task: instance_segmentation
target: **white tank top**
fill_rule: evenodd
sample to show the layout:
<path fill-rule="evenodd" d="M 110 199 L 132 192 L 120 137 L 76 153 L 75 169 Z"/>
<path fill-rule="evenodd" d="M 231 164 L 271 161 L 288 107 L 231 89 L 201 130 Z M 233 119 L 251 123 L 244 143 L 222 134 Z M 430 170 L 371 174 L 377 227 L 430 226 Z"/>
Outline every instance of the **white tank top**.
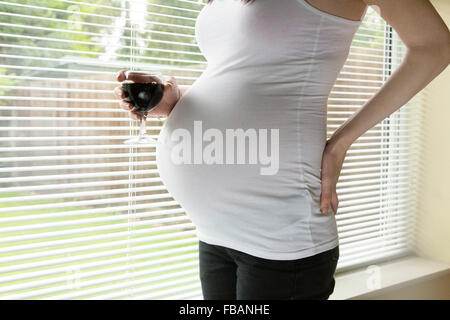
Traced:
<path fill-rule="evenodd" d="M 331 206 L 327 215 L 320 213 L 321 182 L 320 177 L 322 155 L 326 141 L 327 98 L 347 57 L 353 36 L 362 21 L 349 20 L 320 11 L 303 0 L 257 0 L 247 5 L 239 0 L 215 0 L 201 10 L 196 23 L 196 39 L 203 54 L 207 60 L 207 68 L 181 98 L 167 119 L 161 131 L 157 148 L 157 163 L 161 177 L 170 194 L 179 202 L 195 225 L 198 238 L 207 243 L 224 246 L 266 259 L 291 260 L 310 256 L 336 247 L 338 243 L 336 222 Z M 251 163 L 248 156 L 244 162 L 221 161 L 211 164 L 201 159 L 202 150 L 206 153 L 208 144 L 218 142 L 220 135 L 209 140 L 201 136 L 208 131 L 223 134 L 223 153 L 226 154 L 226 130 L 242 129 L 257 132 L 257 138 L 265 132 L 270 153 L 272 146 L 278 146 L 278 162 L 276 174 L 261 174 L 262 162 Z M 190 149 L 192 162 L 176 163 L 172 155 L 180 151 L 180 132 L 191 134 L 191 141 L 183 140 Z M 244 147 L 246 156 L 259 153 L 249 141 Z M 217 143 L 215 155 L 221 155 Z M 183 155 L 190 156 L 185 147 Z"/>

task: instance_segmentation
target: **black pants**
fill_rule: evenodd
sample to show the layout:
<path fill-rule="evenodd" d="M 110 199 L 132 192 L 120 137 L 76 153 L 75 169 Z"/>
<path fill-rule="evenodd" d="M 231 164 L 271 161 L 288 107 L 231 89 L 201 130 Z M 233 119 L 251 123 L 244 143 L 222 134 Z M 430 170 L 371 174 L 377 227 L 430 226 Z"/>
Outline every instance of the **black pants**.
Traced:
<path fill-rule="evenodd" d="M 241 299 L 277 299 L 313 299 L 326 300 L 333 291 L 335 285 L 334 274 L 339 256 L 339 246 L 313 256 L 295 260 L 270 260 L 257 257 L 226 247 L 208 244 L 199 240 L 200 277 L 204 300 Z"/>

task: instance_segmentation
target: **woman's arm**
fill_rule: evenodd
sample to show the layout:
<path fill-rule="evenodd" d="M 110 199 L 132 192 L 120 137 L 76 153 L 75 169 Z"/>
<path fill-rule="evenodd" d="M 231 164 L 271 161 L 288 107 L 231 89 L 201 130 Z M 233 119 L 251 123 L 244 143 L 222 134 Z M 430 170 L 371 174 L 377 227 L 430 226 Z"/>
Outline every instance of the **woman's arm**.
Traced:
<path fill-rule="evenodd" d="M 363 0 L 369 5 L 375 5 L 379 6 L 381 16 L 393 27 L 407 48 L 407 53 L 401 64 L 380 89 L 365 105 L 354 114 L 335 132 L 330 140 L 340 148 L 348 149 L 353 142 L 371 128 L 401 107 L 445 69 L 450 62 L 450 33 L 444 22 L 428 0 Z"/>
<path fill-rule="evenodd" d="M 115 79 L 120 82 L 127 80 L 135 82 L 154 82 L 163 83 L 164 87 L 164 94 L 160 103 L 148 113 L 148 116 L 168 116 L 183 94 L 186 92 L 187 88 L 181 88 L 177 85 L 175 77 L 169 76 L 162 79 L 143 72 L 135 72 L 131 71 L 128 74 L 126 70 L 120 70 Z M 121 108 L 127 111 L 130 111 L 130 117 L 135 120 L 140 120 L 141 114 L 133 110 L 133 105 L 126 101 L 121 86 L 117 86 L 114 90 L 114 94 L 120 99 L 119 104 Z"/>
<path fill-rule="evenodd" d="M 336 131 L 327 142 L 322 162 L 322 184 L 321 211 L 327 214 L 330 204 L 336 213 L 338 205 L 336 191 L 336 185 L 346 152 L 353 142 L 371 128 L 397 110 L 421 90 L 448 66 L 450 62 L 450 33 L 445 23 L 428 0 L 362 0 L 368 5 L 378 6 L 380 15 L 393 27 L 407 48 L 407 54 L 400 65 L 375 95 L 361 108 L 356 112 L 340 127 Z"/>

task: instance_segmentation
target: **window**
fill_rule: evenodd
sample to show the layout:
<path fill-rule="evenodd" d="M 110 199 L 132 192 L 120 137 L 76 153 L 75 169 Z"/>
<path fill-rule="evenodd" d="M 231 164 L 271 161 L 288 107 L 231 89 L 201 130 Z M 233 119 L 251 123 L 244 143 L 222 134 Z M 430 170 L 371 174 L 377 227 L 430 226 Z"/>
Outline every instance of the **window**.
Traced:
<path fill-rule="evenodd" d="M 204 3 L 191 0 L 93 0 L 89 2 L 62 0 L 19 0 L 0 3 L 0 299 L 185 299 L 201 297 L 198 275 L 198 255 L 195 228 L 182 209 L 164 188 L 155 163 L 155 150 L 151 147 L 132 149 L 121 143 L 129 134 L 136 134 L 137 124 L 118 108 L 112 90 L 117 84 L 114 77 L 118 69 L 159 70 L 164 74 L 175 76 L 182 87 L 189 87 L 201 74 L 207 64 L 195 43 L 194 28 L 196 18 Z M 412 212 L 410 190 L 413 179 L 414 151 L 411 145 L 416 118 L 411 107 L 405 106 L 359 139 L 349 151 L 338 186 L 340 206 L 337 218 L 341 241 L 340 270 L 402 254 L 408 251 L 408 226 Z M 354 40 L 348 60 L 329 99 L 329 135 L 379 88 L 401 59 L 404 49 L 394 32 L 370 9 Z M 148 119 L 149 132 L 156 136 L 163 123 L 157 119 Z M 131 41 L 130 19 L 139 22 L 135 42 Z"/>

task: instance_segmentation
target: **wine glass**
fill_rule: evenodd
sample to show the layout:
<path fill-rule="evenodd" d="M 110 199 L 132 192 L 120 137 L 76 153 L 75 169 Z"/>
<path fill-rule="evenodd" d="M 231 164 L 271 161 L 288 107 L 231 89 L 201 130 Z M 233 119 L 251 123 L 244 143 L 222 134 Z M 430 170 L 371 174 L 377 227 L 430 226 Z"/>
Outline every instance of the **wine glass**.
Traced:
<path fill-rule="evenodd" d="M 140 126 L 139 135 L 123 142 L 126 144 L 150 144 L 154 145 L 158 142 L 146 133 L 146 121 L 145 119 L 149 111 L 156 107 L 162 99 L 164 92 L 164 85 L 160 82 L 130 82 L 125 80 L 122 84 L 122 88 L 125 98 L 123 99 L 133 105 L 132 111 L 136 111 L 141 115 L 140 120 Z M 142 74 L 146 76 L 161 77 L 161 72 L 147 72 Z"/>

